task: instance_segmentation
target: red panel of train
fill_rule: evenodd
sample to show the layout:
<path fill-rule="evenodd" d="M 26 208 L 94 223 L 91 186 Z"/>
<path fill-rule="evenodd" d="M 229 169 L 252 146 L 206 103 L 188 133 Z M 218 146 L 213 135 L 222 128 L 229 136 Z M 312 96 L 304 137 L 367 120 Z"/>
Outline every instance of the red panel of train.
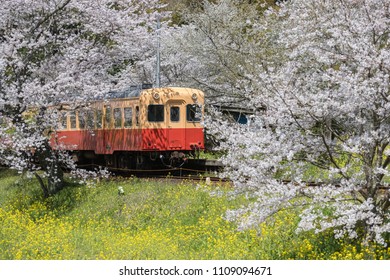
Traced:
<path fill-rule="evenodd" d="M 103 100 L 91 102 L 89 106 L 75 111 L 68 111 L 63 115 L 61 120 L 62 128 L 52 135 L 51 142 L 52 148 L 68 150 L 74 155 L 74 159 L 80 164 L 87 163 L 93 163 L 110 167 L 133 169 L 143 168 L 152 166 L 156 163 L 162 163 L 167 166 L 177 166 L 182 164 L 188 156 L 195 155 L 204 148 L 204 136 L 202 124 L 204 106 L 204 94 L 200 90 L 185 88 L 154 88 L 146 89 L 131 87 L 127 91 L 111 93 L 110 98 Z"/>

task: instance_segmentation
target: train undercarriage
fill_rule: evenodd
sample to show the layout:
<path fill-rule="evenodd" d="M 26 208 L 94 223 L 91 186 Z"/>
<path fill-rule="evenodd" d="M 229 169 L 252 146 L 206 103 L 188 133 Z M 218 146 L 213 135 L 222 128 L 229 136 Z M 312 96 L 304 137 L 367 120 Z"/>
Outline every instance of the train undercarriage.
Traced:
<path fill-rule="evenodd" d="M 152 169 L 150 170 L 165 168 L 176 168 L 185 167 L 185 166 L 189 159 L 199 159 L 199 150 L 195 150 L 191 151 L 146 151 L 142 152 L 136 151 L 129 151 L 115 152 L 112 154 L 105 155 L 97 154 L 93 151 L 76 151 L 72 152 L 72 157 L 76 164 L 81 167 L 86 166 L 97 166 L 106 167 L 110 169 L 125 170 L 145 170 Z"/>

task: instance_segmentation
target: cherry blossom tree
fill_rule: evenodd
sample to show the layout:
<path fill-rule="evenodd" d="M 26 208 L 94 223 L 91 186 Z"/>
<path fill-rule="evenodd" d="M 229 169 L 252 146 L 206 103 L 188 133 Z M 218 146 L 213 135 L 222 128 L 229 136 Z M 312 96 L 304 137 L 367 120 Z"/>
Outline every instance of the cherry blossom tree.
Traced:
<path fill-rule="evenodd" d="M 312 230 L 316 232 L 333 230 L 336 237 L 362 238 L 379 242 L 386 245 L 389 241 L 390 225 L 390 190 L 389 181 L 390 147 L 390 47 L 389 42 L 390 20 L 390 2 L 378 0 L 293 0 L 284 2 L 278 9 L 267 11 L 266 19 L 274 23 L 276 17 L 278 24 L 266 34 L 279 46 L 279 60 L 257 61 L 256 71 L 243 71 L 251 81 L 255 81 L 253 94 L 248 97 L 247 107 L 257 109 L 249 126 L 234 125 L 220 118 L 208 125 L 223 140 L 220 147 L 228 152 L 223 162 L 227 165 L 226 173 L 234 182 L 237 194 L 246 194 L 254 200 L 246 206 L 229 212 L 228 219 L 239 221 L 242 228 L 258 225 L 277 212 L 294 208 L 303 209 L 298 230 Z M 259 26 L 259 33 L 265 30 Z"/>
<path fill-rule="evenodd" d="M 251 77 L 257 72 L 258 61 L 269 60 L 276 54 L 277 47 L 269 37 L 263 35 L 267 31 L 264 25 L 264 18 L 260 12 L 270 6 L 274 2 L 262 0 L 256 1 L 219 0 L 217 1 L 199 1 L 197 9 L 185 10 L 179 17 L 186 23 L 171 29 L 166 33 L 162 34 L 162 62 L 161 66 L 163 77 L 163 82 L 167 84 L 176 84 L 200 88 L 207 92 L 207 103 L 237 105 L 246 103 L 253 90 Z M 259 31 L 259 26 L 264 29 Z"/>
<path fill-rule="evenodd" d="M 58 128 L 58 119 L 61 109 L 57 104 L 68 103 L 74 108 L 114 88 L 136 82 L 137 77 L 129 75 L 136 64 L 152 53 L 148 50 L 152 44 L 153 31 L 160 5 L 158 0 L 100 0 L 96 1 L 80 0 L 3 0 L 0 7 L 0 136 L 0 161 L 5 164 L 22 172 L 29 171 L 36 175 L 46 196 L 56 192 L 62 185 L 62 172 L 59 167 L 59 163 L 74 169 L 74 165 L 67 155 L 50 149 L 48 141 L 49 132 Z M 40 165 L 34 163 L 33 159 L 39 159 Z M 44 177 L 48 177 L 48 183 L 44 183 Z"/>

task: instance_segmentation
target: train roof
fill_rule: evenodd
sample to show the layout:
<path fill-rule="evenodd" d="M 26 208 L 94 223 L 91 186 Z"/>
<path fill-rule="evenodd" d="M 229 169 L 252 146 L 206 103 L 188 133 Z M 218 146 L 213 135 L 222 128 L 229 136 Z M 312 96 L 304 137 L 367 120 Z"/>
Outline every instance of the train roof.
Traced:
<path fill-rule="evenodd" d="M 143 89 L 151 89 L 153 85 L 149 84 L 143 84 L 141 85 L 135 86 L 133 85 L 123 90 L 117 91 L 111 91 L 107 93 L 104 97 L 106 99 L 115 99 L 128 98 L 132 98 L 139 97 Z"/>
<path fill-rule="evenodd" d="M 144 85 L 140 86 L 131 86 L 123 90 L 113 91 L 111 91 L 104 95 L 99 100 L 125 99 L 128 98 L 139 98 L 142 94 L 143 93 L 151 93 L 151 91 L 156 90 L 161 90 L 164 92 L 177 91 L 181 92 L 186 91 L 194 92 L 192 91 L 201 91 L 197 89 L 196 89 L 181 87 L 175 87 L 155 88 L 151 86 L 153 85 Z"/>
<path fill-rule="evenodd" d="M 142 94 L 151 94 L 155 93 L 154 90 L 161 91 L 166 93 L 171 92 L 186 92 L 192 94 L 196 92 L 203 97 L 203 93 L 201 90 L 192 88 L 180 87 L 153 88 L 152 85 L 146 84 L 136 86 L 130 86 L 122 90 L 115 91 L 111 91 L 96 98 L 92 98 L 84 101 L 84 105 L 79 104 L 81 103 L 63 102 L 53 103 L 50 107 L 54 108 L 57 107 L 65 109 L 69 107 L 70 109 L 70 104 L 77 104 L 77 107 L 89 106 L 90 104 L 95 103 L 106 102 L 112 100 L 136 99 L 140 98 Z"/>

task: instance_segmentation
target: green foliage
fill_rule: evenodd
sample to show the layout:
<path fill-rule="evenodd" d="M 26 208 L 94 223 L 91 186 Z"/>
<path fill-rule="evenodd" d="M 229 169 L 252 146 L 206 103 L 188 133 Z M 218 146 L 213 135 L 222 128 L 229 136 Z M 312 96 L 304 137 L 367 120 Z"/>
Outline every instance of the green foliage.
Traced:
<path fill-rule="evenodd" d="M 145 179 L 115 180 L 100 183 L 95 187 L 87 187 L 68 182 L 66 187 L 57 194 L 46 199 L 42 199 L 39 184 L 34 180 L 26 178 L 22 179 L 15 173 L 5 170 L 0 171 L 0 259 L 389 259 L 390 250 L 374 244 L 364 245 L 360 242 L 351 243 L 346 240 L 336 240 L 330 232 L 317 235 L 312 232 L 296 233 L 295 229 L 299 219 L 299 211 L 281 212 L 256 229 L 239 232 L 236 225 L 223 219 L 226 210 L 242 204 L 246 198 L 231 200 L 224 196 L 210 196 L 210 192 L 226 194 L 231 190 L 229 185 L 219 184 L 211 186 L 189 182 L 178 182 Z M 124 189 L 123 195 L 118 195 L 119 185 Z"/>
<path fill-rule="evenodd" d="M 172 11 L 171 19 L 173 25 L 179 25 L 186 24 L 186 18 L 188 18 L 188 14 L 202 13 L 204 9 L 204 4 L 207 2 L 216 4 L 222 0 L 205 0 L 201 1 L 197 0 L 162 0 L 162 4 L 163 3 L 167 4 L 166 10 Z M 260 12 L 270 6 L 274 6 L 276 1 L 274 0 L 244 0 L 246 1 L 239 0 L 241 1 L 236 1 L 238 6 L 243 8 L 248 7 L 256 9 Z"/>

